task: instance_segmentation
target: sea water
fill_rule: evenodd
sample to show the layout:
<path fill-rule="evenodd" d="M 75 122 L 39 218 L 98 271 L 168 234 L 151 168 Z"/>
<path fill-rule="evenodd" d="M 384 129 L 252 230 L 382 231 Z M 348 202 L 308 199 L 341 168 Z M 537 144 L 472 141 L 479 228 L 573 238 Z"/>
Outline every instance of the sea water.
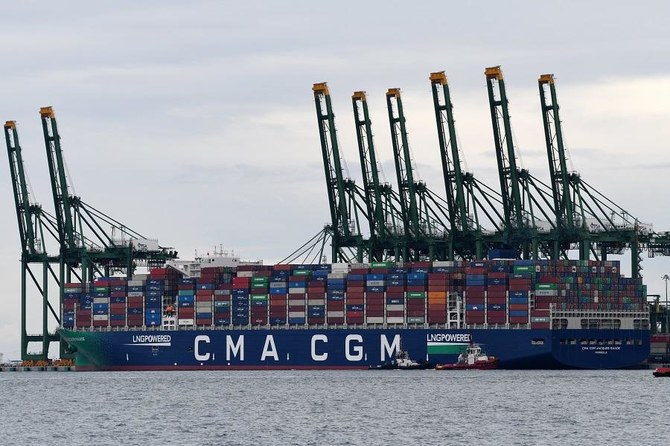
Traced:
<path fill-rule="evenodd" d="M 374 371 L 90 372 L 0 372 L 0 438 L 6 445 L 400 445 L 663 445 L 670 444 L 670 378 L 653 378 L 651 370 L 621 371 L 435 371 L 393 371 Z"/>

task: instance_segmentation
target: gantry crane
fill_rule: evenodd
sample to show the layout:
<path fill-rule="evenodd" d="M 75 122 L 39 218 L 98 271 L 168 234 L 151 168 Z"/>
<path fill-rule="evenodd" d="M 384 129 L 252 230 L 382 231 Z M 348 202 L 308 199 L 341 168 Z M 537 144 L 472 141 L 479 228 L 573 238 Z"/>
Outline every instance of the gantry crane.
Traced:
<path fill-rule="evenodd" d="M 389 183 L 382 184 L 380 179 L 366 95 L 365 91 L 357 91 L 352 94 L 352 102 L 361 168 L 362 172 L 369 225 L 370 237 L 369 257 L 371 261 L 381 261 L 391 258 L 400 258 L 404 243 L 401 236 L 402 226 L 399 198 Z"/>
<path fill-rule="evenodd" d="M 31 201 L 19 139 L 15 121 L 7 121 L 4 126 L 5 135 L 21 246 L 20 304 L 21 308 L 21 360 L 47 360 L 50 343 L 58 341 L 58 336 L 49 332 L 49 320 L 52 318 L 60 324 L 60 309 L 50 299 L 49 285 L 50 279 L 55 279 L 56 275 L 53 266 L 59 263 L 60 255 L 49 255 L 46 239 L 50 238 L 54 241 L 58 240 L 58 230 L 55 218 L 42 209 L 40 205 Z M 28 290 L 36 290 L 39 295 L 39 302 L 41 306 L 41 334 L 27 334 Z M 41 352 L 29 352 L 29 343 L 41 343 Z"/>
<path fill-rule="evenodd" d="M 579 244 L 580 259 L 587 260 L 592 256 L 599 260 L 606 260 L 609 253 L 622 253 L 626 248 L 631 250 L 632 277 L 640 277 L 641 248 L 648 246 L 652 255 L 656 246 L 669 252 L 670 241 L 665 234 L 654 234 L 650 225 L 642 223 L 583 180 L 577 172 L 568 172 L 566 151 L 564 145 L 554 77 L 552 74 L 542 74 L 538 80 L 545 136 L 556 219 L 556 233 L 557 249 L 565 250 L 570 248 L 570 244 Z"/>
<path fill-rule="evenodd" d="M 414 176 L 411 155 L 408 139 L 400 89 L 396 88 L 389 88 L 386 94 L 387 106 L 398 186 L 402 214 L 405 225 L 405 232 L 409 245 L 409 250 L 405 253 L 407 259 L 419 260 L 420 258 L 439 259 L 445 259 L 449 257 L 447 252 L 449 243 L 448 238 L 449 224 L 444 222 L 449 219 L 447 205 L 445 201 L 431 191 L 423 181 L 415 181 Z"/>
<path fill-rule="evenodd" d="M 484 255 L 484 247 L 491 249 L 499 243 L 496 236 L 492 234 L 485 234 L 480 219 L 480 212 L 488 219 L 487 223 L 498 233 L 502 233 L 503 228 L 500 224 L 503 218 L 498 209 L 502 200 L 499 194 L 489 187 L 477 181 L 473 174 L 463 171 L 456 134 L 452 103 L 446 73 L 442 71 L 430 73 L 430 77 L 439 145 L 449 214 L 450 232 L 450 243 L 449 258 L 453 259 L 457 254 L 460 258 L 471 259 L 482 259 Z"/>
<path fill-rule="evenodd" d="M 326 82 L 313 84 L 313 88 L 322 152 L 331 217 L 332 255 L 333 262 L 349 260 L 346 253 L 348 248 L 354 248 L 357 261 L 362 262 L 366 248 L 366 242 L 361 234 L 359 211 L 364 215 L 366 210 L 361 208 L 361 202 L 365 202 L 365 198 L 353 180 L 344 178 L 335 125 L 335 120 L 329 90 Z M 373 216 L 365 215 L 369 220 Z"/>
<path fill-rule="evenodd" d="M 546 246 L 550 236 L 538 236 L 540 231 L 547 232 L 554 228 L 553 218 L 554 212 L 549 188 L 531 175 L 527 170 L 518 168 L 508 107 L 508 103 L 502 71 L 499 65 L 485 69 L 493 132 L 499 175 L 504 214 L 504 227 L 503 240 L 519 250 L 524 258 L 538 258 L 540 249 L 551 254 L 552 250 Z M 535 216 L 536 210 L 544 219 Z M 543 221 L 549 227 L 542 227 Z M 544 247 L 539 245 L 544 240 Z"/>
<path fill-rule="evenodd" d="M 77 269 L 81 271 L 81 282 L 90 282 L 95 275 L 108 275 L 115 270 L 119 270 L 130 276 L 139 262 L 148 266 L 160 266 L 170 259 L 177 258 L 177 253 L 169 248 L 159 246 L 157 241 L 149 239 L 109 216 L 71 193 L 66 171 L 55 114 L 52 107 L 42 107 L 40 111 L 56 217 L 58 223 L 62 262 L 66 266 L 63 279 L 70 280 L 71 270 Z"/>

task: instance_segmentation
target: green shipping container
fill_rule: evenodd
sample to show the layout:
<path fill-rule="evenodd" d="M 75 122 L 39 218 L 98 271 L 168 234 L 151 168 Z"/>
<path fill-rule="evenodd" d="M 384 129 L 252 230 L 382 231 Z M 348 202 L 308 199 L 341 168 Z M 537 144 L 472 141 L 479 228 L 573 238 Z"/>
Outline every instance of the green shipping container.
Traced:
<path fill-rule="evenodd" d="M 425 298 L 426 296 L 426 292 L 406 292 L 406 297 L 409 298 Z"/>

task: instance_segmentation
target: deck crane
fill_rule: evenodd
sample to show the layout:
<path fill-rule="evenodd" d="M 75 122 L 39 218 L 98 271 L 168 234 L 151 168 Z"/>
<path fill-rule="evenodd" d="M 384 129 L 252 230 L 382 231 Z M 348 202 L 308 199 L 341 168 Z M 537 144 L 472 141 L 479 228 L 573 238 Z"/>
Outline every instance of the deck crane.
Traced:
<path fill-rule="evenodd" d="M 29 195 L 22 153 L 15 121 L 7 121 L 4 126 L 6 143 L 21 245 L 21 288 L 20 292 L 21 306 L 21 360 L 47 360 L 50 344 L 59 340 L 57 335 L 49 333 L 49 322 L 51 318 L 60 324 L 60 308 L 54 308 L 49 298 L 49 281 L 56 276 L 52 265 L 59 263 L 59 255 L 49 255 L 46 238 L 51 237 L 54 241 L 58 240 L 57 227 L 55 218 L 42 209 L 40 205 L 32 202 Z M 27 334 L 28 292 L 30 282 L 38 291 L 42 308 L 41 316 L 42 334 L 32 335 Z M 41 343 L 41 353 L 29 353 L 29 343 Z M 35 271 L 41 268 L 41 272 Z"/>
<path fill-rule="evenodd" d="M 401 230 L 399 199 L 389 183 L 384 184 L 380 182 L 377 160 L 374 145 L 366 93 L 362 91 L 355 91 L 352 96 L 353 111 L 363 179 L 370 233 L 370 260 L 379 261 L 385 260 L 389 257 L 399 258 L 402 250 L 401 238 L 398 236 Z"/>
<path fill-rule="evenodd" d="M 508 108 L 508 102 L 502 72 L 499 65 L 485 69 L 493 131 L 503 204 L 504 216 L 504 228 L 503 241 L 509 243 L 511 247 L 519 247 L 524 258 L 538 257 L 539 250 L 552 251 L 545 246 L 539 246 L 542 240 L 546 242 L 550 237 L 539 237 L 537 233 L 541 230 L 547 231 L 554 228 L 553 217 L 553 212 L 549 188 L 530 175 L 528 171 L 517 167 L 515 151 Z M 552 228 L 542 228 L 539 219 L 533 214 L 536 208 Z"/>
<path fill-rule="evenodd" d="M 400 89 L 396 88 L 389 88 L 386 94 L 387 105 L 392 141 L 402 216 L 405 227 L 405 236 L 409 242 L 410 250 L 404 254 L 412 259 L 417 260 L 422 257 L 427 257 L 431 259 L 447 259 L 447 245 L 448 225 L 443 222 L 448 219 L 448 211 L 445 204 L 440 203 L 439 198 L 430 191 L 424 182 L 415 181 L 413 171 Z"/>
<path fill-rule="evenodd" d="M 360 222 L 358 211 L 365 212 L 361 207 L 360 203 L 365 201 L 363 194 L 351 179 L 345 179 L 343 173 L 330 95 L 327 83 L 313 83 L 313 90 L 323 158 L 331 217 L 332 247 L 332 262 L 349 261 L 346 255 L 346 248 L 354 248 L 357 261 L 362 262 L 366 243 L 361 234 Z"/>
<path fill-rule="evenodd" d="M 496 231 L 501 232 L 502 228 L 498 223 L 504 219 L 498 210 L 501 197 L 487 186 L 479 184 L 472 173 L 462 171 L 460 153 L 456 136 L 453 109 L 447 78 L 444 71 L 430 73 L 430 77 L 440 150 L 449 215 L 451 248 L 449 258 L 453 259 L 456 253 L 462 258 L 482 259 L 484 255 L 483 248 L 485 242 L 492 248 L 493 238 L 482 234 L 482 228 L 479 216 L 480 211 L 485 215 Z"/>

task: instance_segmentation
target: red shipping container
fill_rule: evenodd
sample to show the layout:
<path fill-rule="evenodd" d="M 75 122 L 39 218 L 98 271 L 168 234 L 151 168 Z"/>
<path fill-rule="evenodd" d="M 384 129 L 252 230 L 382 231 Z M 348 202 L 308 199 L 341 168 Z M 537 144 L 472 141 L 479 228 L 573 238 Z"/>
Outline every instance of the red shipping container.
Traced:
<path fill-rule="evenodd" d="M 519 310 L 521 311 L 529 309 L 527 304 L 511 304 L 508 306 L 510 311 L 514 311 Z"/>
<path fill-rule="evenodd" d="M 471 305 L 482 305 L 486 302 L 484 297 L 473 297 L 467 296 L 466 299 L 466 304 Z"/>
<path fill-rule="evenodd" d="M 406 291 L 409 292 L 424 292 L 427 290 L 426 286 L 418 285 L 411 285 L 406 286 Z"/>
<path fill-rule="evenodd" d="M 506 304 L 507 298 L 505 297 L 494 297 L 488 296 L 487 300 L 488 304 Z"/>
<path fill-rule="evenodd" d="M 113 313 L 117 311 L 125 312 L 126 306 L 126 304 L 124 303 L 111 303 L 110 306 L 110 311 Z"/>
<path fill-rule="evenodd" d="M 327 305 L 328 310 L 334 311 L 343 310 L 345 306 L 344 301 L 327 301 Z"/>
<path fill-rule="evenodd" d="M 531 326 L 533 329 L 549 329 L 550 327 L 550 323 L 548 322 L 533 322 L 532 321 Z"/>
<path fill-rule="evenodd" d="M 412 310 L 408 309 L 407 312 L 407 316 L 410 317 L 420 317 L 425 316 L 425 312 L 422 310 Z"/>
<path fill-rule="evenodd" d="M 328 324 L 338 324 L 336 325 L 344 324 L 345 322 L 345 318 L 343 317 L 328 317 Z"/>
<path fill-rule="evenodd" d="M 109 320 L 93 320 L 93 326 L 96 327 L 105 327 L 109 325 Z"/>
<path fill-rule="evenodd" d="M 348 298 L 356 298 L 360 297 L 361 298 L 365 296 L 365 289 L 362 287 L 358 288 L 358 287 L 354 290 L 348 289 L 346 294 Z"/>
<path fill-rule="evenodd" d="M 387 286 L 386 291 L 388 295 L 388 293 L 395 294 L 403 294 L 405 291 L 405 286 L 403 285 L 394 285 L 390 286 Z"/>
<path fill-rule="evenodd" d="M 467 323 L 483 323 L 484 321 L 485 314 L 484 310 L 466 310 L 466 319 Z"/>
<path fill-rule="evenodd" d="M 391 310 L 386 312 L 387 317 L 403 317 L 404 315 L 404 311 L 402 310 Z"/>
<path fill-rule="evenodd" d="M 439 324 L 446 323 L 446 315 L 430 315 L 429 313 L 427 320 L 428 324 Z"/>
<path fill-rule="evenodd" d="M 119 320 L 111 319 L 110 322 L 110 326 L 124 326 L 126 325 L 126 321 L 124 320 Z"/>
<path fill-rule="evenodd" d="M 442 285 L 435 285 L 429 284 L 428 289 L 430 291 L 444 292 L 448 290 L 448 286 L 446 284 Z"/>

